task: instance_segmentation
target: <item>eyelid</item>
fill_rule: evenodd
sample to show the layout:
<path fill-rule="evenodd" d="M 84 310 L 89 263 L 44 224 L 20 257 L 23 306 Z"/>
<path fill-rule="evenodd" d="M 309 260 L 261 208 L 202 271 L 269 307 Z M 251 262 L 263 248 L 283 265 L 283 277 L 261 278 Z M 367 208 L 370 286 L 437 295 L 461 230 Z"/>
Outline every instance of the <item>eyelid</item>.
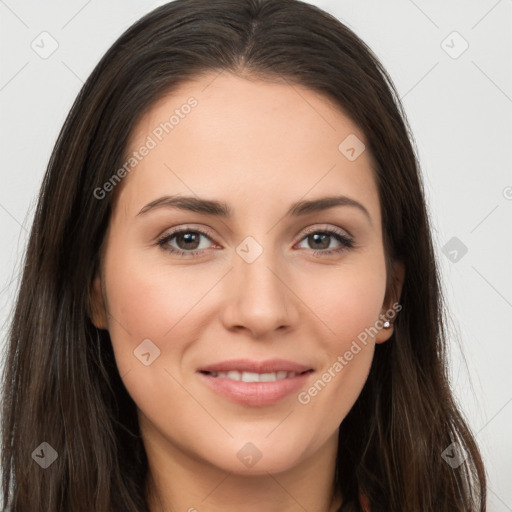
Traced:
<path fill-rule="evenodd" d="M 213 239 L 215 238 L 215 234 L 213 232 L 210 228 L 202 227 L 196 227 L 192 225 L 185 224 L 178 227 L 172 228 L 165 230 L 162 234 L 158 235 L 157 239 L 160 240 L 179 233 L 191 231 L 198 232 L 209 237 Z"/>
<path fill-rule="evenodd" d="M 314 224 L 305 228 L 304 227 L 304 231 L 300 231 L 303 237 L 311 233 L 317 232 L 328 231 L 334 231 L 341 235 L 343 235 L 353 240 L 354 236 L 346 229 L 334 225 L 324 224 Z"/>

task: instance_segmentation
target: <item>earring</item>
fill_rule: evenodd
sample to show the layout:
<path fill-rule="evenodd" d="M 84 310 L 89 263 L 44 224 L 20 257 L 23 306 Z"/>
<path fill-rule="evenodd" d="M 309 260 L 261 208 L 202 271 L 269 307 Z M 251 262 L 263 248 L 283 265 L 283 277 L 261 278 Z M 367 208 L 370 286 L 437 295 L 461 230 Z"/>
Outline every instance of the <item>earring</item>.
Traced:
<path fill-rule="evenodd" d="M 383 322 L 383 328 L 385 329 L 389 329 L 391 326 L 391 322 L 387 320 Z"/>

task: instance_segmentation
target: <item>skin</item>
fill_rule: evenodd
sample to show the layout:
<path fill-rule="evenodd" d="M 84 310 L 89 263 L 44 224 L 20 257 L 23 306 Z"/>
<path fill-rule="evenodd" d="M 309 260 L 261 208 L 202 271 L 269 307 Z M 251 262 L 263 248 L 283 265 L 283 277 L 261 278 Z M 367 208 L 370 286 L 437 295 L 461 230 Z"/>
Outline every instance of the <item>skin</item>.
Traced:
<path fill-rule="evenodd" d="M 150 466 L 148 493 L 152 512 L 189 511 L 293 511 L 330 512 L 338 509 L 343 499 L 333 488 L 339 426 L 359 395 L 368 376 L 376 344 L 388 340 L 394 329 L 381 329 L 308 404 L 300 404 L 295 393 L 269 406 L 257 407 L 233 403 L 208 388 L 196 374 L 197 368 L 214 362 L 243 357 L 254 359 L 285 358 L 316 369 L 303 389 L 307 390 L 351 345 L 360 333 L 377 322 L 399 297 L 404 277 L 403 267 L 396 263 L 396 292 L 385 304 L 386 276 L 379 198 L 368 149 L 351 162 L 337 148 L 350 133 L 365 141 L 362 131 L 326 98 L 307 88 L 240 77 L 225 72 L 204 75 L 159 100 L 139 121 L 128 144 L 128 152 L 138 150 L 152 131 L 193 95 L 199 103 L 117 186 L 113 211 L 102 252 L 101 265 L 92 290 L 94 325 L 109 331 L 121 377 L 138 408 L 140 426 Z M 231 219 L 163 207 L 138 215 L 143 206 L 166 194 L 190 195 L 227 202 L 235 214 Z M 335 192 L 358 200 L 369 212 L 371 223 L 359 209 L 343 205 L 298 217 L 284 216 L 290 205 L 299 200 L 330 196 Z M 202 254 L 181 256 L 170 253 L 157 244 L 158 238 L 176 228 L 203 229 L 212 235 L 199 237 L 200 244 L 192 247 L 177 236 L 167 244 L 188 252 L 198 247 Z M 336 228 L 353 237 L 357 247 L 325 256 L 319 252 L 343 246 L 333 235 L 317 246 L 304 232 L 308 227 L 319 228 L 313 232 Z M 160 349 L 160 356 L 147 367 L 134 356 L 134 350 L 147 337 Z M 250 235 L 264 251 L 250 264 L 235 250 Z M 262 455 L 251 468 L 242 464 L 236 454 L 250 441 Z"/>

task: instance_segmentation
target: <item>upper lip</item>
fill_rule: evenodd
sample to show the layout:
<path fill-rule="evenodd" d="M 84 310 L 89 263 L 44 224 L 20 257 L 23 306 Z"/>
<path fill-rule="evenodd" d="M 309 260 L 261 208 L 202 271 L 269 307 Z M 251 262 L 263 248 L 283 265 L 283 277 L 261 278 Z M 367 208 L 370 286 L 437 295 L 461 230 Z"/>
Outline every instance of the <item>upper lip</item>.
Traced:
<path fill-rule="evenodd" d="M 281 371 L 300 373 L 313 369 L 309 366 L 303 365 L 292 361 L 281 359 L 271 359 L 262 361 L 258 361 L 246 359 L 234 359 L 215 363 L 200 367 L 197 371 L 210 372 L 215 372 L 242 371 L 258 373 L 269 373 Z"/>

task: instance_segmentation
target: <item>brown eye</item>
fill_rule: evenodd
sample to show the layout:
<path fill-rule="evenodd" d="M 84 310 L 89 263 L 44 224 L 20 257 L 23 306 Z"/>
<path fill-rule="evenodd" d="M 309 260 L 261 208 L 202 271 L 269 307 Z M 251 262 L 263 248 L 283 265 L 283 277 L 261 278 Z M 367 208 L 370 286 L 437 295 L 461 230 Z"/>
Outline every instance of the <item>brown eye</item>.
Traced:
<path fill-rule="evenodd" d="M 200 230 L 184 229 L 180 229 L 166 235 L 158 241 L 158 245 L 163 249 L 172 253 L 183 255 L 195 255 L 208 248 L 209 247 L 200 247 L 201 243 L 201 238 L 205 238 L 211 240 L 208 234 Z"/>
<path fill-rule="evenodd" d="M 332 236 L 326 233 L 315 233 L 307 236 L 308 243 L 315 249 L 328 249 L 331 241 Z"/>
<path fill-rule="evenodd" d="M 180 249 L 191 250 L 197 249 L 199 245 L 201 235 L 194 232 L 183 232 L 175 235 L 174 238 L 176 238 L 176 242 Z"/>
<path fill-rule="evenodd" d="M 305 240 L 308 246 L 314 251 L 314 255 L 328 255 L 341 252 L 353 248 L 355 245 L 354 240 L 342 232 L 335 230 L 318 230 L 314 231 L 310 231 L 302 240 Z M 338 245 L 334 247 L 330 247 L 333 240 L 333 238 Z"/>

